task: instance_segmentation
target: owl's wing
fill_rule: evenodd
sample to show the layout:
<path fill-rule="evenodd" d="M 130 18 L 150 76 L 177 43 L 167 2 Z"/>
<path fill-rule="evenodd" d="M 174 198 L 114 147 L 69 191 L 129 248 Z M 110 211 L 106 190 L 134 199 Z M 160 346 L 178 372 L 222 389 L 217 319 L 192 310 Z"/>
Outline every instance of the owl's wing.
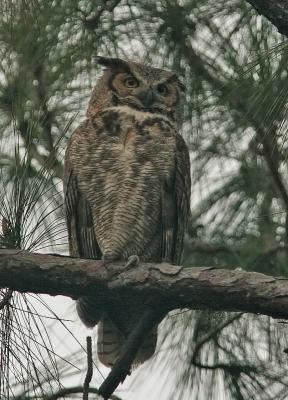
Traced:
<path fill-rule="evenodd" d="M 190 203 L 191 185 L 190 162 L 188 149 L 184 140 L 180 135 L 176 135 L 175 174 L 173 184 L 163 188 L 162 193 L 162 259 L 175 264 L 180 264 L 183 250 L 184 238 L 184 234 L 186 230 L 188 219 L 190 216 Z"/>
<path fill-rule="evenodd" d="M 77 180 L 77 176 L 70 167 L 67 161 L 64 176 L 64 190 L 66 214 L 70 255 L 76 257 L 90 258 L 97 259 L 101 258 L 101 252 L 99 248 L 94 230 L 91 210 L 88 202 L 85 197 L 78 188 Z"/>

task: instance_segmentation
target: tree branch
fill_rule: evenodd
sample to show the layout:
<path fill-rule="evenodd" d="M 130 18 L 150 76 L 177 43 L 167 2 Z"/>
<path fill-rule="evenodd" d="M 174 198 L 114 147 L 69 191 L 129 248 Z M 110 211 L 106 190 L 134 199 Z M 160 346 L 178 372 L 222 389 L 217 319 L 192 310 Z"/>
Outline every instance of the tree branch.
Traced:
<path fill-rule="evenodd" d="M 86 338 L 87 350 L 87 370 L 83 386 L 83 400 L 88 400 L 89 396 L 89 387 L 93 374 L 93 368 L 92 349 L 92 340 L 90 336 L 87 336 Z"/>
<path fill-rule="evenodd" d="M 216 90 L 223 94 L 223 100 L 229 104 L 232 109 L 245 115 L 248 122 L 255 130 L 257 140 L 263 145 L 263 154 L 272 178 L 283 204 L 287 218 L 287 229 L 288 227 L 288 190 L 285 185 L 283 177 L 280 172 L 278 160 L 280 159 L 280 153 L 274 136 L 266 129 L 262 119 L 258 117 L 255 113 L 249 106 L 246 99 L 239 94 L 237 90 L 231 90 L 231 87 L 223 82 L 217 77 L 212 74 L 202 59 L 193 48 L 189 36 L 184 34 L 180 35 L 178 32 L 174 32 L 175 41 L 191 69 L 197 76 L 199 76 L 211 85 Z M 278 2 L 287 2 L 288 0 L 278 0 Z M 175 27 L 171 25 L 172 32 Z M 269 0 L 265 0 L 266 4 Z M 183 7 L 181 12 L 184 12 Z"/>
<path fill-rule="evenodd" d="M 72 394 L 81 394 L 83 391 L 84 387 L 82 386 L 74 386 L 76 387 L 64 388 L 53 394 L 45 396 L 44 400 L 56 400 L 64 398 Z M 89 393 L 91 393 L 99 395 L 99 391 L 97 388 L 89 387 Z M 112 400 L 120 400 L 122 399 L 115 395 L 113 395 L 109 398 Z M 34 397 L 25 397 L 25 400 L 35 400 L 38 398 Z M 22 397 L 21 396 L 21 400 L 24 398 Z"/>
<path fill-rule="evenodd" d="M 51 153 L 54 153 L 55 149 L 54 150 L 54 145 L 52 133 L 52 116 L 48 108 L 47 100 L 48 98 L 46 91 L 46 88 L 44 80 L 44 66 L 41 62 L 34 68 L 34 76 L 38 83 L 36 87 L 36 92 L 38 99 L 39 105 L 39 109 L 43 112 L 43 116 L 41 117 L 39 122 L 43 129 L 43 136 L 47 150 Z"/>
<path fill-rule="evenodd" d="M 82 15 L 82 19 L 81 17 L 82 22 L 86 28 L 90 30 L 94 30 L 98 28 L 99 26 L 102 14 L 106 11 L 112 13 L 121 1 L 122 0 L 116 0 L 108 2 L 103 2 L 102 7 L 101 7 L 95 12 L 91 15 L 88 14 L 80 8 L 76 6 L 76 10 L 80 12 Z"/>
<path fill-rule="evenodd" d="M 191 360 L 192 365 L 196 365 L 198 356 L 199 353 L 204 344 L 208 342 L 214 337 L 218 334 L 226 327 L 233 323 L 236 320 L 241 318 L 243 314 L 237 314 L 223 322 L 219 325 L 217 326 L 199 341 L 195 343 L 195 348 L 192 355 Z"/>
<path fill-rule="evenodd" d="M 247 0 L 257 11 L 260 14 L 265 16 L 271 23 L 277 27 L 279 32 L 284 35 L 288 37 L 288 0 Z"/>
<path fill-rule="evenodd" d="M 29 292 L 68 296 L 75 299 L 84 295 L 102 298 L 117 295 L 124 295 L 143 302 L 154 298 L 154 303 L 165 312 L 178 308 L 205 309 L 221 311 L 239 311 L 267 315 L 277 318 L 288 319 L 288 279 L 272 277 L 259 273 L 240 270 L 228 270 L 209 267 L 197 267 L 185 268 L 164 263 L 160 264 L 154 264 L 142 263 L 138 266 L 128 270 L 121 264 L 112 264 L 106 269 L 101 261 L 81 259 L 43 254 L 37 254 L 16 250 L 0 249 L 0 288 L 8 288 L 22 292 Z"/>
<path fill-rule="evenodd" d="M 8 305 L 12 297 L 13 291 L 10 289 L 8 289 L 6 293 L 5 293 L 0 301 L 0 310 L 1 310 L 6 306 Z"/>
<path fill-rule="evenodd" d="M 37 147 L 33 142 L 31 137 L 29 134 L 28 125 L 27 121 L 23 120 L 18 124 L 18 128 L 20 135 L 24 142 L 27 151 L 31 157 L 38 161 L 41 166 L 52 170 L 55 177 L 60 178 L 58 179 L 63 179 L 63 166 L 57 158 L 55 152 L 51 152 L 48 156 L 40 154 Z"/>

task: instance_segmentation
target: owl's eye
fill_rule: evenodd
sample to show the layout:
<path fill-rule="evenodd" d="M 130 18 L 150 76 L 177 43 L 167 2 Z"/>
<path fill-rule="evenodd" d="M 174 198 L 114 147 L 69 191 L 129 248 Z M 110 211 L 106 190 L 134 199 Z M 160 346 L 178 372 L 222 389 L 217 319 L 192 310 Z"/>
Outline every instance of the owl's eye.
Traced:
<path fill-rule="evenodd" d="M 168 92 L 168 88 L 166 84 L 162 83 L 158 84 L 156 88 L 158 93 L 162 96 L 167 96 Z"/>
<path fill-rule="evenodd" d="M 136 78 L 135 78 L 131 75 L 127 76 L 124 80 L 124 83 L 126 87 L 131 88 L 135 88 L 139 86 L 139 84 Z"/>

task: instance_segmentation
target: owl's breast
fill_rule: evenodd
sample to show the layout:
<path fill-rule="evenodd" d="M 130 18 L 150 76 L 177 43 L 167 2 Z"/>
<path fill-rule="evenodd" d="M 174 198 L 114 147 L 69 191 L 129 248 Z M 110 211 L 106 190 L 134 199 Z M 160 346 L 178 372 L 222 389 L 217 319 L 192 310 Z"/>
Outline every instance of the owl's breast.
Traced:
<path fill-rule="evenodd" d="M 138 111 L 132 109 L 128 107 L 113 107 L 102 114 L 98 120 L 99 130 L 100 132 L 98 145 L 109 147 L 111 153 L 109 158 L 113 158 L 117 161 L 143 164 L 148 163 L 153 163 L 155 167 L 159 166 L 162 171 L 164 166 L 169 169 L 170 164 L 174 166 L 175 143 L 175 135 L 177 134 L 174 126 L 169 119 L 161 115 Z"/>
<path fill-rule="evenodd" d="M 78 142 L 77 151 L 75 146 L 79 167 L 79 183 L 81 191 L 84 191 L 91 206 L 97 239 L 102 252 L 109 251 L 125 258 L 132 254 L 144 255 L 147 260 L 160 251 L 161 245 L 161 194 L 163 189 L 173 184 L 175 170 L 176 134 L 174 126 L 167 120 L 157 115 L 146 113 L 127 113 L 122 110 L 110 110 L 97 117 L 93 122 L 93 128 L 89 132 L 85 140 Z"/>

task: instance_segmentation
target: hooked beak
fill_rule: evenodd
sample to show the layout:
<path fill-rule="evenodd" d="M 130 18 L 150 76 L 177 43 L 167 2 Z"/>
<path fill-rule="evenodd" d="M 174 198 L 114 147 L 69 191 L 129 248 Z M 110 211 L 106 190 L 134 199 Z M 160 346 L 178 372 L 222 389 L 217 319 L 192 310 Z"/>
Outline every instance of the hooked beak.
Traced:
<path fill-rule="evenodd" d="M 144 90 L 139 93 L 137 97 L 141 102 L 145 108 L 148 108 L 154 103 L 155 99 L 154 91 L 150 88 L 148 90 Z"/>

